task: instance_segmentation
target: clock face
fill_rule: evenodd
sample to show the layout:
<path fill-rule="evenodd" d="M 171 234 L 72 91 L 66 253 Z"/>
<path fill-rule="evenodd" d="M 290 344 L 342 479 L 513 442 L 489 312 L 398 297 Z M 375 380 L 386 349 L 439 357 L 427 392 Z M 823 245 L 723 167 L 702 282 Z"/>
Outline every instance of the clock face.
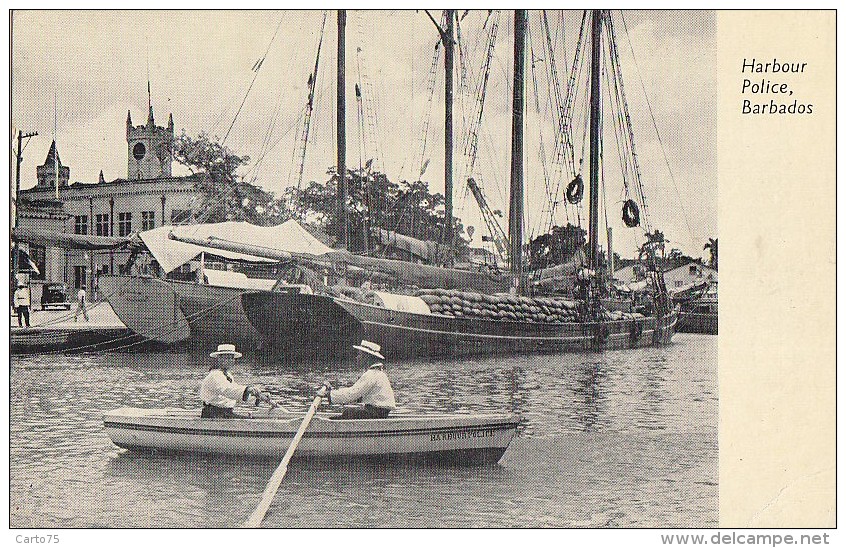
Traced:
<path fill-rule="evenodd" d="M 144 158 L 146 152 L 146 148 L 144 144 L 139 142 L 134 145 L 133 150 L 133 155 L 136 160 L 140 160 Z"/>

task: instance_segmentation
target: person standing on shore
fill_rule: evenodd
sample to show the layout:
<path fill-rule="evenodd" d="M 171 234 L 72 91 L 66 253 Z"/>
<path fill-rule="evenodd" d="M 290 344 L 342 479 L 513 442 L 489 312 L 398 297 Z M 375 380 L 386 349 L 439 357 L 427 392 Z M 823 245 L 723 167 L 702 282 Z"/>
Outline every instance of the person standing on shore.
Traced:
<path fill-rule="evenodd" d="M 87 310 L 86 303 L 87 297 L 86 292 L 84 288 L 80 288 L 77 294 L 77 306 L 76 311 L 74 317 L 74 322 L 76 322 L 80 313 L 81 312 L 86 322 L 90 322 Z"/>
<path fill-rule="evenodd" d="M 19 283 L 14 294 L 14 306 L 18 316 L 19 327 L 24 327 L 24 322 L 26 328 L 30 328 L 30 308 L 31 300 L 29 288 L 23 283 Z"/>

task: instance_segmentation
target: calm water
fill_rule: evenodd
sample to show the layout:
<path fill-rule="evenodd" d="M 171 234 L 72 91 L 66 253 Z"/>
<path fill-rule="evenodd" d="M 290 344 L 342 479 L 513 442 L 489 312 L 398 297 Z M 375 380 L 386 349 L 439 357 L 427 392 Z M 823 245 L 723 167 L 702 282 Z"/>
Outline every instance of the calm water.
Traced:
<path fill-rule="evenodd" d="M 325 465 L 293 463 L 264 523 L 270 527 L 381 526 L 509 526 L 608 527 L 629 526 L 717 526 L 718 486 L 716 337 L 677 333 L 671 346 L 594 354 L 572 354 L 448 361 L 420 360 L 391 363 L 389 370 L 399 405 L 410 411 L 456 412 L 513 411 L 522 414 L 522 429 L 498 465 L 430 468 L 394 465 L 354 464 L 335 469 Z M 123 451 L 111 444 L 102 427 L 102 413 L 121 406 L 160 407 L 198 407 L 198 383 L 207 370 L 206 355 L 184 351 L 177 353 L 122 353 L 11 358 L 11 526 L 16 527 L 194 527 L 239 525 L 253 509 L 277 463 L 143 455 Z M 324 377 L 336 385 L 352 382 L 360 372 L 351 364 L 313 366 L 272 363 L 245 355 L 234 372 L 240 382 L 260 382 L 291 408 L 305 409 Z"/>

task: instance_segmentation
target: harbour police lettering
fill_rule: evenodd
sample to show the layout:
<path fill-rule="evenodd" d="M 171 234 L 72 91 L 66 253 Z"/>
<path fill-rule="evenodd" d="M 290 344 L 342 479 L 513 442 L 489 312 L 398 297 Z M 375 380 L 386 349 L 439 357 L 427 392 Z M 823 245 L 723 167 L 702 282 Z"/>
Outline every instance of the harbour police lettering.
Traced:
<path fill-rule="evenodd" d="M 486 430 L 464 430 L 455 432 L 437 433 L 431 434 L 431 441 L 448 441 L 458 439 L 483 438 L 488 437 L 494 437 L 494 430 L 488 429 Z"/>
<path fill-rule="evenodd" d="M 773 59 L 772 63 L 768 62 L 766 63 L 756 62 L 755 57 L 748 61 L 744 58 L 742 66 L 742 72 L 745 73 L 749 68 L 749 72 L 758 73 L 780 73 L 803 73 L 808 63 L 806 62 L 787 63 L 778 61 L 778 59 Z"/>

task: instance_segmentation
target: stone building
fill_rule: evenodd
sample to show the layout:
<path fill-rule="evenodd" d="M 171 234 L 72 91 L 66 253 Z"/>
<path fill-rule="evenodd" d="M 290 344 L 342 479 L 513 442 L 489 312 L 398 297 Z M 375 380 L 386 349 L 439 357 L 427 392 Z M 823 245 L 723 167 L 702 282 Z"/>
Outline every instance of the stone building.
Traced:
<path fill-rule="evenodd" d="M 19 221 L 21 227 L 94 236 L 129 236 L 134 233 L 167 224 L 191 224 L 201 203 L 200 193 L 194 188 L 199 176 L 172 176 L 174 131 L 173 118 L 169 117 L 167 127 L 156 126 L 151 105 L 146 125 L 132 126 L 131 112 L 126 119 L 127 177 L 106 181 L 102 172 L 97 182 L 70 182 L 70 167 L 61 163 L 56 143 L 52 143 L 44 163 L 36 169 L 37 186 L 21 191 Z M 103 273 L 120 273 L 129 258 L 129 251 L 96 251 L 70 250 L 29 245 L 29 253 L 39 265 L 40 274 L 33 276 L 33 283 L 63 281 L 73 288 L 84 287 L 96 295 L 97 275 Z M 33 300 L 38 292 L 38 288 L 33 287 Z"/>

